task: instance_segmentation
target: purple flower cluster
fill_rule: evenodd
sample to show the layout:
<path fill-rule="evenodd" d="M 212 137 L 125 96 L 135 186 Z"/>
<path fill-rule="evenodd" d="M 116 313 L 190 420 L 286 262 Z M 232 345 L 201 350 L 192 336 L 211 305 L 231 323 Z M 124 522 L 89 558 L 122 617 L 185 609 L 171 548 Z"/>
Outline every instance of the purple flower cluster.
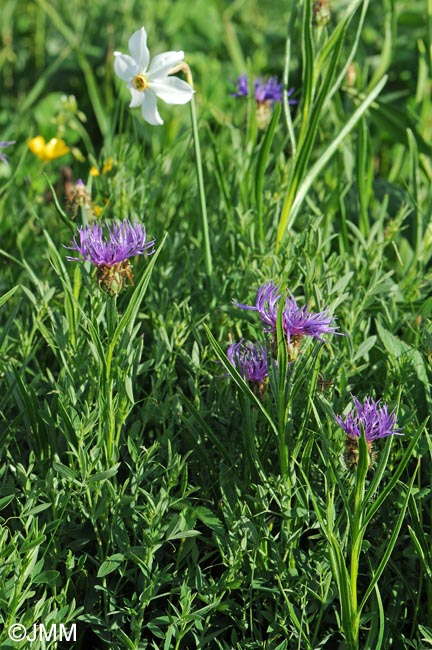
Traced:
<path fill-rule="evenodd" d="M 361 426 L 364 429 L 367 442 L 371 443 L 376 440 L 382 438 L 392 435 L 402 435 L 399 429 L 396 425 L 396 417 L 393 411 L 389 414 L 387 404 L 381 404 L 380 400 L 376 401 L 370 397 L 366 397 L 363 404 L 353 395 L 354 408 L 348 414 L 344 420 L 341 416 L 335 414 L 335 419 L 350 439 L 358 439 L 361 435 Z"/>
<path fill-rule="evenodd" d="M 1 149 L 5 148 L 13 144 L 15 144 L 15 141 L 0 141 L 0 149 Z M 8 163 L 6 155 L 0 151 L 0 162 L 1 160 L 4 164 L 8 165 Z"/>
<path fill-rule="evenodd" d="M 67 256 L 68 261 L 88 261 L 97 267 L 96 274 L 100 288 L 110 295 L 117 296 L 126 286 L 134 284 L 131 265 L 128 259 L 136 255 L 149 255 L 154 253 L 154 240 L 146 242 L 146 229 L 142 224 L 134 223 L 125 220 L 120 223 L 115 223 L 111 226 L 106 225 L 108 236 L 104 237 L 102 226 L 97 223 L 78 229 L 79 237 L 79 243 L 75 237 L 71 246 L 65 248 L 77 251 L 81 257 Z"/>
<path fill-rule="evenodd" d="M 267 351 L 264 346 L 241 339 L 239 342 L 231 344 L 227 350 L 227 356 L 233 366 L 238 367 L 241 375 L 247 380 L 251 382 L 262 382 L 266 380 L 268 376 Z"/>
<path fill-rule="evenodd" d="M 248 305 L 235 302 L 236 306 L 242 309 L 258 312 L 266 332 L 273 334 L 272 353 L 274 353 L 275 334 L 279 317 L 281 320 L 290 364 L 297 359 L 302 338 L 308 336 L 322 342 L 324 334 L 341 334 L 328 310 L 315 313 L 310 312 L 307 306 L 299 306 L 292 292 L 284 292 L 273 280 L 262 285 L 258 290 L 255 305 Z M 368 396 L 362 404 L 357 397 L 352 396 L 354 407 L 344 419 L 338 415 L 334 415 L 336 423 L 346 432 L 345 447 L 345 459 L 347 467 L 352 470 L 358 465 L 360 454 L 358 441 L 364 429 L 368 448 L 368 466 L 372 466 L 375 459 L 373 444 L 375 440 L 392 435 L 402 435 L 397 425 L 395 413 L 389 411 L 387 405 Z M 242 340 L 228 346 L 227 355 L 232 365 L 239 368 L 240 373 L 249 383 L 251 388 L 261 400 L 267 388 L 268 378 L 268 355 L 265 346 Z"/>
<path fill-rule="evenodd" d="M 316 313 L 310 313 L 307 306 L 299 307 L 294 296 L 290 293 L 285 299 L 282 315 L 282 325 L 288 344 L 299 341 L 303 336 L 311 336 L 323 343 L 322 335 L 327 333 L 334 334 L 340 334 L 334 324 L 334 320 L 327 310 Z M 271 281 L 261 286 L 258 292 L 255 306 L 236 303 L 239 308 L 258 312 L 268 332 L 275 332 L 280 302 L 283 298 L 281 288 Z"/>
<path fill-rule="evenodd" d="M 279 83 L 276 77 L 271 77 L 265 82 L 260 78 L 255 79 L 254 84 L 254 93 L 255 99 L 258 104 L 281 102 L 283 99 L 283 83 Z M 247 97 L 249 94 L 249 81 L 247 75 L 240 75 L 237 80 L 237 88 L 235 93 L 231 93 L 233 97 Z M 294 87 L 287 91 L 287 96 L 290 97 L 294 91 Z M 290 99 L 289 104 L 297 104 L 295 100 Z"/>
<path fill-rule="evenodd" d="M 154 240 L 146 242 L 146 229 L 142 224 L 134 223 L 125 220 L 111 226 L 107 226 L 108 238 L 104 238 L 102 226 L 97 223 L 78 229 L 80 242 L 75 237 L 69 249 L 77 251 L 82 257 L 66 257 L 70 261 L 88 261 L 97 266 L 113 266 L 127 260 L 136 255 L 150 254 L 154 253 Z"/>

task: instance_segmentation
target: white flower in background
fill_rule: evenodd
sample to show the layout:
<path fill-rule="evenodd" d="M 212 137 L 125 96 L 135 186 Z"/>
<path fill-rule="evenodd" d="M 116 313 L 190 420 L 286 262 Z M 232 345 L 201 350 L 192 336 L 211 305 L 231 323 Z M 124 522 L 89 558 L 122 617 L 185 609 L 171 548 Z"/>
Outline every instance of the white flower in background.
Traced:
<path fill-rule="evenodd" d="M 140 107 L 144 120 L 153 125 L 159 125 L 164 124 L 157 109 L 156 97 L 158 97 L 169 104 L 184 104 L 190 101 L 194 91 L 189 84 L 176 77 L 168 75 L 179 70 L 178 66 L 184 61 L 184 51 L 171 51 L 156 55 L 150 64 L 150 55 L 147 46 L 147 35 L 143 26 L 131 36 L 128 43 L 130 55 L 114 52 L 114 71 L 126 83 L 132 94 L 130 107 Z"/>

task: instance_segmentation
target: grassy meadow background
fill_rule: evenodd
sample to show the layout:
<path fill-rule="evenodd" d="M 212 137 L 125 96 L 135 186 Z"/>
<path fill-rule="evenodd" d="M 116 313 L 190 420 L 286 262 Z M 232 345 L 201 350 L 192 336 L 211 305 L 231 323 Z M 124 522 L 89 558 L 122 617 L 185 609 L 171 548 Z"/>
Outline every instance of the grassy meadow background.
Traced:
<path fill-rule="evenodd" d="M 330 0 L 330 22 L 320 25 L 312 0 L 149 0 L 145 1 L 1 0 L 0 47 L 0 140 L 17 142 L 4 150 L 10 165 L 0 164 L 0 432 L 0 648 L 29 648 L 28 641 L 12 642 L 7 633 L 11 624 L 76 624 L 77 642 L 34 641 L 30 648 L 205 650 L 426 649 L 432 645 L 431 451 L 432 257 L 432 2 L 428 0 Z M 324 344 L 305 341 L 298 359 L 285 373 L 274 371 L 261 404 L 223 356 L 229 344 L 241 338 L 266 341 L 257 314 L 238 309 L 232 300 L 254 305 L 258 287 L 273 279 L 314 311 L 330 309 L 343 336 L 327 336 Z M 144 25 L 151 54 L 183 49 L 194 79 L 211 255 L 206 257 L 190 106 L 157 105 L 165 123 L 157 128 L 143 122 L 138 109 L 128 109 L 129 93 L 113 72 L 113 51 L 126 52 L 129 35 Z M 158 253 L 133 259 L 135 284 L 114 299 L 101 291 L 90 266 L 66 261 L 66 248 L 87 213 L 66 204 L 66 184 L 83 178 L 101 223 L 128 218 L 142 222 Z M 376 463 L 368 470 L 364 459 L 350 471 L 344 461 L 344 434 L 333 417 L 350 409 L 351 395 L 381 399 L 396 413 L 403 435 L 376 442 Z M 272 122 L 258 129 L 254 99 L 232 97 L 238 74 L 286 79 L 297 105 L 273 107 Z M 44 164 L 26 146 L 34 136 L 62 137 L 72 152 Z M 279 369 L 287 364 L 281 349 Z"/>

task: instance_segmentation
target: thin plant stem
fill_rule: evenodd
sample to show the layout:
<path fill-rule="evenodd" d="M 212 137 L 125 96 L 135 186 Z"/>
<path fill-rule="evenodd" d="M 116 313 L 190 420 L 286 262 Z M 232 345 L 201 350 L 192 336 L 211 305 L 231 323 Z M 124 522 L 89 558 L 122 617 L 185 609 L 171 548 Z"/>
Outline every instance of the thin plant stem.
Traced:
<path fill-rule="evenodd" d="M 291 55 L 291 34 L 296 16 L 296 7 L 294 6 L 289 23 L 285 49 L 285 54 L 284 73 L 283 80 L 284 84 L 283 103 L 285 119 L 291 143 L 292 153 L 293 157 L 295 155 L 297 147 L 295 134 L 289 104 L 288 92 L 289 76 L 289 67 Z"/>
<path fill-rule="evenodd" d="M 360 611 L 358 605 L 358 584 L 359 563 L 361 550 L 365 529 L 362 525 L 363 519 L 363 515 L 365 484 L 369 463 L 369 453 L 365 434 L 363 429 L 362 435 L 359 441 L 359 462 L 357 468 L 354 497 L 354 510 L 352 522 L 351 541 L 350 578 L 351 614 L 350 644 L 353 650 L 358 650 L 360 617 Z"/>
<path fill-rule="evenodd" d="M 193 134 L 195 153 L 195 160 L 199 193 L 201 214 L 203 235 L 204 239 L 204 248 L 206 271 L 209 278 L 212 278 L 212 256 L 211 252 L 209 230 L 205 192 L 203 175 L 201 154 L 197 120 L 197 113 L 194 98 L 192 95 L 191 106 L 191 115 Z"/>
<path fill-rule="evenodd" d="M 203 236 L 204 240 L 204 249 L 206 272 L 211 280 L 213 271 L 212 259 L 208 221 L 202 162 L 196 106 L 193 94 L 190 105 L 191 107 L 191 117 L 195 154 L 195 161 L 199 194 L 201 215 Z M 188 83 L 193 89 L 193 79 L 191 71 L 188 65 L 184 61 L 177 66 L 173 67 L 168 74 L 174 74 L 181 71 L 185 74 Z"/>

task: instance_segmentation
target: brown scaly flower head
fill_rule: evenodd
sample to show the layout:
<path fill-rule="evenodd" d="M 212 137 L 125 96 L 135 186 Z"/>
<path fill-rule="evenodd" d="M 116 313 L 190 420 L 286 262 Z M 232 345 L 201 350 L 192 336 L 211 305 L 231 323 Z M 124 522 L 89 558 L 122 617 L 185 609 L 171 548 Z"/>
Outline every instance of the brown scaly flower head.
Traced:
<path fill-rule="evenodd" d="M 73 179 L 65 178 L 64 167 L 62 173 L 64 180 L 64 188 L 66 204 L 66 207 L 72 218 L 76 218 L 79 208 L 83 207 L 86 211 L 87 215 L 90 221 L 94 217 L 92 203 L 90 195 L 82 179 L 78 179 L 74 184 Z"/>
<path fill-rule="evenodd" d="M 328 0 L 314 0 L 312 9 L 314 22 L 317 27 L 322 27 L 328 24 L 330 20 L 331 14 L 330 6 Z"/>

